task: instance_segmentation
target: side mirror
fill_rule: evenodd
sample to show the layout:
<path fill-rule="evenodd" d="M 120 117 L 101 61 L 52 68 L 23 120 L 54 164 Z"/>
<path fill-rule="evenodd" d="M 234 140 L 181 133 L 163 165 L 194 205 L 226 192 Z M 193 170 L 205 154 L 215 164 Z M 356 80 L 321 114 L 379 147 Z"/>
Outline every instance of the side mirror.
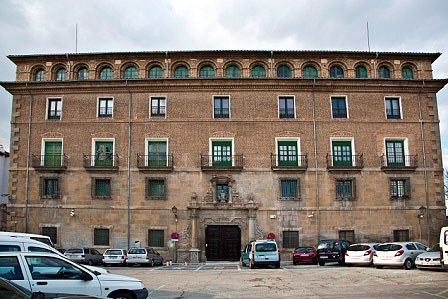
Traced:
<path fill-rule="evenodd" d="M 82 273 L 80 276 L 80 279 L 84 281 L 89 281 L 94 279 L 87 273 L 83 272 Z"/>

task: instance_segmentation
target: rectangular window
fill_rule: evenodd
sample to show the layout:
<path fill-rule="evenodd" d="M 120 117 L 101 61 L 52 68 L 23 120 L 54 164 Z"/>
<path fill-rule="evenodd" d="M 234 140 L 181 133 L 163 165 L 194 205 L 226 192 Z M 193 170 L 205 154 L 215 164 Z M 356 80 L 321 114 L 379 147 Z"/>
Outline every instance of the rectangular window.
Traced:
<path fill-rule="evenodd" d="M 230 101 L 229 97 L 214 97 L 214 118 L 229 118 L 230 113 L 229 104 Z"/>
<path fill-rule="evenodd" d="M 389 119 L 401 119 L 400 102 L 399 98 L 387 98 L 385 99 L 386 111 L 386 118 Z"/>
<path fill-rule="evenodd" d="M 396 167 L 405 166 L 404 144 L 405 143 L 401 140 L 387 140 L 386 143 L 386 148 L 387 166 L 390 167 Z"/>
<path fill-rule="evenodd" d="M 298 181 L 296 180 L 286 179 L 282 179 L 281 182 L 281 197 L 286 198 L 297 198 L 298 196 Z"/>
<path fill-rule="evenodd" d="M 299 247 L 299 231 L 283 231 L 283 248 L 294 248 Z"/>
<path fill-rule="evenodd" d="M 113 115 L 113 99 L 111 98 L 99 98 L 98 101 L 98 117 L 112 117 Z"/>
<path fill-rule="evenodd" d="M 341 198 L 350 199 L 355 197 L 354 186 L 354 179 L 337 179 L 336 182 L 336 198 Z"/>
<path fill-rule="evenodd" d="M 111 197 L 111 179 L 109 178 L 92 178 L 93 182 L 92 181 L 93 189 L 93 196 L 99 198 L 107 198 Z"/>
<path fill-rule="evenodd" d="M 339 233 L 339 239 L 341 240 L 348 241 L 352 243 L 355 243 L 355 237 L 354 230 L 340 230 Z"/>
<path fill-rule="evenodd" d="M 41 197 L 48 198 L 58 198 L 59 196 L 59 178 L 52 177 L 48 178 L 43 177 L 45 178 L 41 178 Z"/>
<path fill-rule="evenodd" d="M 47 115 L 47 119 L 54 119 L 59 120 L 61 119 L 62 107 L 62 100 L 59 98 L 50 98 L 52 99 L 48 99 L 48 106 Z"/>
<path fill-rule="evenodd" d="M 390 196 L 393 197 L 404 198 L 409 196 L 409 192 L 408 192 L 410 188 L 409 183 L 409 178 L 402 178 L 396 179 L 398 178 L 392 178 L 394 179 L 390 179 Z"/>
<path fill-rule="evenodd" d="M 148 233 L 148 246 L 153 247 L 164 247 L 164 231 L 162 230 L 149 230 Z"/>
<path fill-rule="evenodd" d="M 228 202 L 229 194 L 229 189 L 227 184 L 217 184 L 216 187 L 216 198 L 218 202 Z"/>
<path fill-rule="evenodd" d="M 352 156 L 351 141 L 333 141 L 332 143 L 333 155 L 333 166 L 347 167 L 352 166 Z"/>
<path fill-rule="evenodd" d="M 331 97 L 332 109 L 332 114 L 333 118 L 347 118 L 347 114 L 346 99 L 345 97 Z"/>
<path fill-rule="evenodd" d="M 232 166 L 232 142 L 230 141 L 213 141 L 212 144 L 212 156 L 213 166 Z"/>
<path fill-rule="evenodd" d="M 103 228 L 94 228 L 94 246 L 109 246 L 109 229 Z"/>
<path fill-rule="evenodd" d="M 166 167 L 167 165 L 167 142 L 163 141 L 149 141 L 148 144 L 148 166 L 159 167 Z"/>
<path fill-rule="evenodd" d="M 278 141 L 278 166 L 298 166 L 298 157 L 297 142 L 295 141 Z"/>
<path fill-rule="evenodd" d="M 295 118 L 295 112 L 294 101 L 294 97 L 279 97 L 278 103 L 279 107 L 279 118 Z"/>
<path fill-rule="evenodd" d="M 409 242 L 409 230 L 395 230 L 393 231 L 394 237 L 394 242 Z"/>
<path fill-rule="evenodd" d="M 151 116 L 161 116 L 165 117 L 166 115 L 166 98 L 164 97 L 151 97 Z"/>
<path fill-rule="evenodd" d="M 94 160 L 95 166 L 101 166 L 105 167 L 110 166 L 114 166 L 114 163 L 113 142 L 95 142 L 95 155 Z"/>
<path fill-rule="evenodd" d="M 42 227 L 42 235 L 50 237 L 50 238 L 53 243 L 53 244 L 57 244 L 57 227 Z"/>
<path fill-rule="evenodd" d="M 165 178 L 146 178 L 147 192 L 147 198 L 165 198 Z"/>
<path fill-rule="evenodd" d="M 62 153 L 62 142 L 45 142 L 44 147 L 45 147 L 44 152 L 44 156 L 43 165 L 49 167 L 58 167 L 62 165 L 61 163 Z"/>

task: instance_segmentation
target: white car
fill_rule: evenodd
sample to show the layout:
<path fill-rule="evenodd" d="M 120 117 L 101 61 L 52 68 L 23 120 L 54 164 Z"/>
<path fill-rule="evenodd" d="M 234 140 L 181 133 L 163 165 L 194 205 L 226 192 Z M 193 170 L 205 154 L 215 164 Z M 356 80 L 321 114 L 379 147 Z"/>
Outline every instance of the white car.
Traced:
<path fill-rule="evenodd" d="M 416 267 L 420 269 L 442 269 L 440 253 L 440 247 L 439 243 L 437 243 L 428 250 L 428 251 L 417 256 L 415 263 Z"/>
<path fill-rule="evenodd" d="M 428 247 L 420 243 L 416 242 L 396 242 L 392 243 L 387 243 L 379 245 L 374 255 L 373 259 L 373 263 L 378 269 L 383 268 L 383 266 L 403 267 L 407 270 L 412 269 L 415 264 L 415 260 L 418 255 L 422 253 L 426 252 Z"/>
<path fill-rule="evenodd" d="M 144 264 L 149 265 L 153 267 L 156 265 L 163 265 L 163 259 L 161 255 L 155 250 L 152 248 L 130 248 L 127 254 L 126 263 L 129 265 L 133 265 L 137 264 L 141 265 Z"/>
<path fill-rule="evenodd" d="M 65 258 L 53 254 L 33 252 L 32 253 L 16 252 L 2 252 L 0 255 L 0 276 L 11 281 L 32 292 L 38 292 L 69 295 L 73 294 L 113 298 L 136 299 L 145 299 L 149 295 L 141 280 L 129 277 L 109 274 L 96 274 L 77 264 Z"/>
<path fill-rule="evenodd" d="M 345 264 L 354 265 L 352 264 L 367 265 L 371 265 L 373 262 L 373 256 L 376 251 L 376 248 L 380 245 L 375 243 L 362 243 L 360 244 L 353 244 L 349 246 L 345 255 Z"/>
<path fill-rule="evenodd" d="M 441 228 L 440 237 L 440 253 L 441 263 L 442 267 L 446 270 L 448 270 L 448 225 L 447 227 L 443 227 Z"/>
<path fill-rule="evenodd" d="M 115 264 L 126 265 L 126 261 L 127 251 L 124 249 L 108 249 L 103 253 L 103 257 L 102 259 L 103 265 L 108 266 L 106 265 Z"/>

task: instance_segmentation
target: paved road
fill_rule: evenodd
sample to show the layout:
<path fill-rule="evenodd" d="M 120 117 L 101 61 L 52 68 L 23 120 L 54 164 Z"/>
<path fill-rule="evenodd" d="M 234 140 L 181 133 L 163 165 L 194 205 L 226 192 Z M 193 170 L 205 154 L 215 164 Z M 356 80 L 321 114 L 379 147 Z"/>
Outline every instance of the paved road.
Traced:
<path fill-rule="evenodd" d="M 448 298 L 448 272 L 436 271 L 424 271 L 416 269 L 408 271 L 401 269 L 378 269 L 371 267 L 342 267 L 336 264 L 326 266 L 282 264 L 280 270 L 272 267 L 252 269 L 242 267 L 236 263 L 208 263 L 199 265 L 180 265 L 153 267 L 107 267 L 111 273 L 130 276 L 142 279 L 149 292 L 149 298 Z"/>

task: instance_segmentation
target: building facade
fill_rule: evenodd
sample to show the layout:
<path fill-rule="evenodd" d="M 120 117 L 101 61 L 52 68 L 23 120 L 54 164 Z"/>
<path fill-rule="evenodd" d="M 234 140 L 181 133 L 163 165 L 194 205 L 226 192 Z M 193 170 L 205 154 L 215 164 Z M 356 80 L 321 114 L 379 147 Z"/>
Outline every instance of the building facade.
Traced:
<path fill-rule="evenodd" d="M 13 95 L 11 127 L 11 158 L 9 180 L 8 230 L 25 231 L 50 235 L 59 247 L 91 246 L 101 249 L 112 247 L 130 247 L 136 242 L 167 252 L 172 232 L 178 232 L 177 250 L 179 261 L 218 260 L 239 260 L 240 251 L 249 240 L 266 238 L 271 232 L 285 255 L 298 245 L 316 245 L 319 239 L 338 238 L 359 242 L 381 242 L 408 239 L 434 243 L 440 227 L 446 225 L 442 159 L 436 94 L 448 81 L 432 79 L 432 65 L 440 53 L 381 53 L 338 51 L 179 51 L 174 52 L 106 53 L 38 55 L 13 55 L 8 58 L 17 65 L 16 81 L 0 83 Z"/>

